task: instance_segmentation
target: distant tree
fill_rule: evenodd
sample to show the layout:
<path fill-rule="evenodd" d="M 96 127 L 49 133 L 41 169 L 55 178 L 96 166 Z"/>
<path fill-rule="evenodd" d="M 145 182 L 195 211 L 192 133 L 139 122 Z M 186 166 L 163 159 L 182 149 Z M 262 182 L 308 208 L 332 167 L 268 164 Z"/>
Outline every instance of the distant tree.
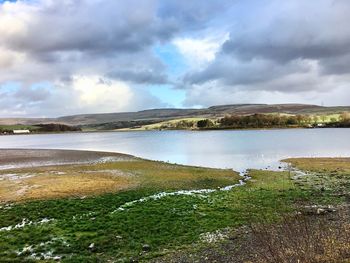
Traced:
<path fill-rule="evenodd" d="M 192 121 L 185 120 L 181 120 L 181 121 L 175 123 L 175 128 L 178 129 L 185 129 L 192 128 L 194 126 L 194 122 Z"/>
<path fill-rule="evenodd" d="M 301 115 L 294 116 L 290 116 L 271 114 L 256 114 L 252 115 L 247 115 L 243 116 L 233 115 L 230 116 L 228 115 L 222 118 L 218 121 L 220 127 L 225 128 L 260 128 L 279 127 L 294 126 L 298 125 L 300 126 L 304 125 L 310 121 L 310 117 Z"/>
<path fill-rule="evenodd" d="M 203 119 L 205 120 L 199 120 L 197 123 L 197 127 L 200 128 L 210 128 L 214 126 L 214 124 L 211 120 L 207 119 Z"/>
<path fill-rule="evenodd" d="M 304 121 L 304 117 L 301 115 L 297 115 L 296 118 L 298 124 L 301 125 L 302 125 Z"/>
<path fill-rule="evenodd" d="M 81 131 L 81 128 L 72 126 L 65 125 L 63 124 L 52 123 L 48 124 L 41 124 L 35 125 L 39 127 L 40 127 L 39 131 L 44 132 L 57 132 L 74 131 Z"/>
<path fill-rule="evenodd" d="M 287 118 L 287 120 L 286 124 L 289 125 L 294 125 L 298 124 L 298 120 L 296 116 L 291 116 Z"/>

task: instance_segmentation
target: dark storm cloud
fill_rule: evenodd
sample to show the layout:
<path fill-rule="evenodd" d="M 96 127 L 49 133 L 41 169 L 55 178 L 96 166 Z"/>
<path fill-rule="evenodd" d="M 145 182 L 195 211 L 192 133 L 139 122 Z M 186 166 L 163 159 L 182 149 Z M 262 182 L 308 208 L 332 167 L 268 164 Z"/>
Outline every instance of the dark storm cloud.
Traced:
<path fill-rule="evenodd" d="M 276 90 L 283 92 L 316 90 L 323 85 L 310 81 L 316 73 L 320 77 L 330 75 L 342 75 L 350 72 L 349 62 L 350 50 L 350 28 L 348 24 L 350 13 L 350 5 L 348 1 L 329 1 L 325 0 L 317 1 L 294 1 L 285 2 L 275 1 L 262 1 L 269 6 L 256 10 L 244 17 L 241 21 L 237 21 L 230 33 L 230 37 L 223 45 L 215 60 L 203 70 L 189 73 L 184 77 L 184 81 L 189 84 L 202 84 L 212 81 L 216 81 L 220 84 L 229 88 L 233 86 L 242 85 L 241 89 Z M 298 81 L 298 85 L 293 85 L 290 80 L 296 81 L 292 75 L 303 76 L 305 83 Z M 269 82 L 276 82 L 278 78 L 285 79 L 285 84 L 281 81 L 279 86 L 265 84 Z M 252 4 L 257 1 L 247 1 Z M 266 20 L 258 20 L 262 17 Z M 308 79 L 306 73 L 310 75 Z"/>
<path fill-rule="evenodd" d="M 225 13 L 228 8 L 233 5 L 235 1 L 221 0 L 223 1 L 211 1 L 213 0 L 206 1 L 198 0 L 186 1 L 167 0 L 163 1 L 159 1 L 159 5 L 158 14 L 161 19 L 176 26 L 175 27 L 182 31 L 184 30 L 194 30 L 200 28 L 207 25 L 212 19 Z"/>
<path fill-rule="evenodd" d="M 130 81 L 141 84 L 149 83 L 150 84 L 164 84 L 168 83 L 168 80 L 166 75 L 164 74 L 160 74 L 151 70 L 122 70 L 120 71 L 114 72 L 107 74 L 108 77 L 115 78 L 126 81 Z"/>
<path fill-rule="evenodd" d="M 259 86 L 254 86 L 254 85 L 275 79 L 285 75 L 292 74 L 301 73 L 309 70 L 309 66 L 299 61 L 294 61 L 284 65 L 285 66 L 278 65 L 271 61 L 262 59 L 255 59 L 244 61 L 238 61 L 224 55 L 219 55 L 213 63 L 208 66 L 205 70 L 198 72 L 186 75 L 184 79 L 184 83 L 195 84 L 202 84 L 209 81 L 218 80 L 224 85 L 251 85 L 251 88 L 255 88 L 259 89 Z"/>
<path fill-rule="evenodd" d="M 1 41 L 14 49 L 39 53 L 65 51 L 96 52 L 100 54 L 114 52 L 133 52 L 141 50 L 159 41 L 168 41 L 176 32 L 185 31 L 192 26 L 196 27 L 203 26 L 203 21 L 209 21 L 215 12 L 222 10 L 223 5 L 212 2 L 193 1 L 189 2 L 179 1 L 132 0 L 128 1 L 93 1 L 82 0 L 78 1 L 42 1 L 42 5 L 28 12 L 36 17 L 26 23 L 26 32 L 9 36 Z"/>
<path fill-rule="evenodd" d="M 67 78 L 81 67 L 86 67 L 87 63 L 96 64 L 97 69 L 105 72 L 118 71 L 115 75 L 123 77 L 129 81 L 135 79 L 135 83 L 164 83 L 167 79 L 164 66 L 161 73 L 158 64 L 162 62 L 151 52 L 155 44 L 168 42 L 177 34 L 186 32 L 193 28 L 205 28 L 204 22 L 212 19 L 213 15 L 224 9 L 227 2 L 223 2 L 219 4 L 212 2 L 204 3 L 198 0 L 189 2 L 170 0 L 165 1 L 147 0 L 113 1 L 91 1 L 87 0 L 69 1 L 51 1 L 41 0 L 33 2 L 19 2 L 7 5 L 2 8 L 4 29 L 0 31 L 1 35 L 0 46 L 17 53 L 25 55 L 29 60 L 43 64 L 44 70 L 37 69 L 38 81 L 42 81 L 42 75 L 47 75 L 48 79 L 57 78 Z M 140 60 L 140 53 L 145 54 L 149 62 L 142 58 L 142 67 L 149 70 L 116 70 L 107 67 L 123 64 L 127 55 L 129 61 Z M 35 79 L 35 75 L 30 72 L 22 72 L 27 69 L 22 68 L 17 77 L 19 82 L 22 75 Z M 56 69 L 54 75 L 46 71 L 45 67 L 52 67 Z"/>

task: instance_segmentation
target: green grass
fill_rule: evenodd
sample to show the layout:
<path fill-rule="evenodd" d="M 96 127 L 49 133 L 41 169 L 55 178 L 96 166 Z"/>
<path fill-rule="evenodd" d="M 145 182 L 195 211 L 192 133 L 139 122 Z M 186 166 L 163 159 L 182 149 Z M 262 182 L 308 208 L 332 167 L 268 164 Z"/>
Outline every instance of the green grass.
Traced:
<path fill-rule="evenodd" d="M 34 253 L 39 254 L 44 251 L 52 251 L 54 255 L 64 256 L 63 262 L 95 262 L 99 260 L 105 261 L 115 258 L 125 261 L 138 257 L 142 259 L 150 258 L 168 251 L 183 248 L 198 240 L 201 233 L 211 232 L 226 227 L 235 227 L 262 219 L 274 221 L 278 219 L 281 214 L 291 211 L 295 200 L 307 199 L 308 193 L 300 191 L 292 185 L 287 173 L 251 171 L 253 179 L 246 187 L 237 188 L 231 191 L 220 191 L 204 195 L 189 196 L 183 195 L 171 196 L 136 204 L 125 210 L 111 213 L 124 203 L 157 193 L 162 189 L 145 188 L 83 199 L 62 199 L 46 201 L 37 201 L 14 205 L 11 209 L 1 209 L 0 217 L 1 227 L 12 225 L 22 222 L 23 217 L 36 223 L 44 218 L 55 219 L 51 222 L 43 225 L 29 226 L 16 230 L 0 232 L 0 257 L 2 261 L 19 260 L 28 260 L 30 253 L 18 255 L 13 251 L 21 251 L 25 247 L 31 245 Z M 151 245 L 151 253 L 142 253 L 143 244 Z M 52 243 L 43 247 L 39 245 L 50 240 L 57 240 Z M 91 243 L 95 244 L 94 250 L 88 249 Z"/>
<path fill-rule="evenodd" d="M 188 123 L 193 122 L 194 126 L 195 126 L 196 123 L 201 120 L 208 119 L 204 117 L 193 117 L 191 118 L 187 118 L 175 119 L 164 121 L 158 123 L 146 125 L 136 128 L 130 128 L 120 129 L 123 130 L 138 130 L 142 131 L 147 130 L 154 130 L 165 129 L 166 126 L 166 129 L 176 129 L 177 124 L 183 121 L 190 122 Z M 216 119 L 212 119 L 212 121 L 216 121 Z M 189 128 L 182 128 L 185 129 L 191 129 Z"/>
<path fill-rule="evenodd" d="M 80 165 L 66 165 L 16 169 L 0 171 L 0 176 L 3 174 L 30 174 L 34 177 L 15 180 L 6 180 L 0 181 L 0 203 L 6 201 L 23 201 L 37 199 L 43 199 L 63 197 L 74 197 L 90 195 L 96 195 L 108 192 L 115 192 L 118 190 L 151 188 L 155 188 L 161 191 L 168 190 L 189 189 L 216 188 L 237 183 L 240 178 L 239 174 L 229 169 L 217 169 L 179 165 L 162 162 L 150 161 L 137 158 L 128 161 L 120 161 L 111 163 Z M 61 176 L 56 174 L 61 172 Z"/>
<path fill-rule="evenodd" d="M 62 262 L 108 262 L 108 260 L 128 262 L 132 259 L 145 260 L 180 249 L 191 249 L 192 244 L 200 242 L 200 235 L 209 232 L 228 227 L 234 228 L 254 222 L 276 222 L 285 214 L 294 211 L 297 204 L 319 203 L 330 204 L 341 201 L 341 197 L 333 197 L 327 192 L 323 192 L 308 185 L 302 188 L 295 185 L 288 172 L 277 172 L 252 170 L 248 172 L 252 178 L 246 186 L 235 188 L 230 191 L 218 191 L 207 194 L 169 196 L 158 199 L 150 199 L 144 202 L 135 203 L 121 211 L 117 210 L 123 204 L 161 192 L 165 189 L 170 192 L 173 188 L 173 184 L 149 183 L 143 184 L 137 189 L 85 198 L 70 198 L 50 200 L 34 201 L 16 204 L 10 207 L 1 207 L 0 212 L 0 228 L 20 223 L 24 218 L 37 223 L 44 218 L 55 220 L 45 224 L 32 225 L 9 231 L 0 231 L 0 262 L 31 262 L 33 252 L 40 258 L 40 253 L 51 251 L 53 256 L 62 256 Z M 199 181 L 202 188 L 211 188 L 215 186 L 212 180 L 204 179 Z M 16 253 L 31 245 L 32 251 L 20 254 Z M 145 244 L 149 245 L 151 249 L 148 253 L 142 251 Z M 139 163 L 135 169 L 141 169 L 147 164 Z M 156 177 L 153 182 L 159 182 Z M 94 244 L 93 248 L 88 247 Z"/>

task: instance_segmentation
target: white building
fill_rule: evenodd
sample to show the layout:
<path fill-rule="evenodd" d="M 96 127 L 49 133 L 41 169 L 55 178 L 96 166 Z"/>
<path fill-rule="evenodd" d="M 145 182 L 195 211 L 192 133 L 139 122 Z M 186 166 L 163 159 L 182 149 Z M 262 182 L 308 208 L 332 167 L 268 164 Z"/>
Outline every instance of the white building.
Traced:
<path fill-rule="evenodd" d="M 26 134 L 30 133 L 30 130 L 13 130 L 13 133 L 16 134 Z"/>

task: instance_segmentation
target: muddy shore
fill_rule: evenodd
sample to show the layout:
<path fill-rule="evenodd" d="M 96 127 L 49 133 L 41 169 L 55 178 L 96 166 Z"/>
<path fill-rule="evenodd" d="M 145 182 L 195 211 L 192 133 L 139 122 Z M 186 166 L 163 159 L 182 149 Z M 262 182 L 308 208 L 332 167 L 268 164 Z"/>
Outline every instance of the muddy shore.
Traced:
<path fill-rule="evenodd" d="M 55 150 L 57 149 L 50 150 L 44 149 L 40 150 L 22 149 L 0 149 L 0 170 L 19 168 L 34 167 L 54 165 L 75 164 L 83 164 L 104 162 L 124 160 L 130 160 L 136 158 L 132 156 L 123 154 L 108 152 L 85 151 L 71 150 Z"/>

